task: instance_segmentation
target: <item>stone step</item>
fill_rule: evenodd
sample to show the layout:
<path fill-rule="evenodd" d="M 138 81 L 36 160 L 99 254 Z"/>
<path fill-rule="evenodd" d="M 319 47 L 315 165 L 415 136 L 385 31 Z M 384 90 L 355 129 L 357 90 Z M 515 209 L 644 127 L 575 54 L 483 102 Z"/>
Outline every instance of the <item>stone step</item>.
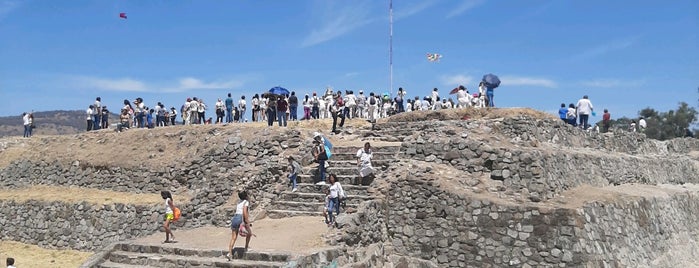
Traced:
<path fill-rule="evenodd" d="M 357 158 L 356 155 L 356 149 L 355 152 L 351 153 L 340 153 L 333 151 L 331 156 L 329 160 L 331 161 L 342 160 L 355 160 L 355 162 Z M 394 152 L 373 152 L 372 155 L 372 160 L 391 160 L 395 159 L 396 153 Z"/>
<path fill-rule="evenodd" d="M 318 211 L 322 212 L 325 205 L 323 202 L 309 202 L 287 201 L 283 201 L 273 201 L 272 204 L 274 210 L 280 210 L 299 211 L 318 212 Z M 347 202 L 347 207 L 351 207 L 355 208 L 358 207 L 358 203 L 351 203 Z"/>
<path fill-rule="evenodd" d="M 333 154 L 338 153 L 349 153 L 356 154 L 357 151 L 363 147 L 357 146 L 334 146 L 332 149 Z M 380 153 L 378 152 L 385 153 L 383 152 L 395 153 L 400 151 L 401 146 L 397 145 L 395 146 L 372 146 L 372 151 L 373 149 L 374 153 Z"/>
<path fill-rule="evenodd" d="M 297 183 L 298 193 L 324 193 L 324 189 L 328 187 L 327 185 L 323 186 L 310 183 Z M 349 184 L 343 184 L 342 186 L 344 191 L 346 195 L 370 195 L 368 186 L 361 186 Z M 283 192 L 287 192 L 291 193 L 292 189 L 289 184 L 289 187 Z"/>
<path fill-rule="evenodd" d="M 314 183 L 318 181 L 317 175 L 311 174 L 300 174 L 297 178 L 297 183 Z M 348 175 L 336 174 L 336 176 L 339 182 L 340 182 L 344 185 L 345 184 L 351 184 L 355 181 L 358 176 L 358 174 Z M 326 175 L 326 180 L 327 178 L 327 173 Z"/>
<path fill-rule="evenodd" d="M 256 268 L 254 267 L 267 268 L 275 268 L 284 266 L 286 262 L 279 262 L 257 261 L 252 260 L 236 259 L 229 261 L 224 257 L 206 257 L 184 256 L 150 253 L 141 253 L 120 251 L 110 252 L 109 259 L 110 262 L 122 264 L 137 265 L 141 267 L 145 266 L 162 267 L 220 267 L 224 268 L 231 267 Z"/>
<path fill-rule="evenodd" d="M 357 166 L 357 162 L 356 157 L 355 159 L 349 160 L 344 160 L 332 159 L 328 162 L 331 166 L 344 167 L 352 167 L 356 168 Z M 386 166 L 395 161 L 395 160 L 396 159 L 393 158 L 389 159 L 379 160 L 373 159 L 372 162 L 372 166 L 382 166 L 386 165 Z M 308 168 L 312 169 L 317 169 L 317 164 Z"/>
<path fill-rule="evenodd" d="M 128 244 L 123 243 L 125 244 L 118 244 L 115 248 L 115 250 L 138 253 L 148 253 L 172 255 L 184 256 L 207 257 L 211 258 L 224 257 L 228 252 L 224 249 L 217 250 L 209 249 L 177 248 L 179 247 L 156 245 Z M 241 257 L 245 260 L 280 262 L 286 262 L 290 260 L 291 256 L 285 253 L 254 251 L 249 251 Z"/>
<path fill-rule="evenodd" d="M 323 215 L 322 211 L 306 211 L 284 210 L 267 210 L 267 215 L 269 218 L 276 219 L 289 217 L 300 216 L 312 216 L 323 217 Z"/>
<path fill-rule="evenodd" d="M 314 183 L 297 183 L 297 188 L 298 186 L 299 190 L 304 190 L 308 189 L 308 190 L 304 192 L 321 192 L 323 186 L 312 184 Z M 356 192 L 367 192 L 370 187 L 368 186 L 357 185 L 347 184 L 342 184 L 342 188 L 347 192 L 351 191 Z"/>
<path fill-rule="evenodd" d="M 277 200 L 282 201 L 288 201 L 301 202 L 314 203 L 319 202 L 324 203 L 325 199 L 325 194 L 321 193 L 286 192 L 283 192 Z M 356 204 L 360 203 L 364 201 L 373 199 L 373 197 L 365 195 L 347 195 L 347 199 L 346 204 Z"/>
<path fill-rule="evenodd" d="M 98 268 L 155 268 L 156 266 L 133 265 L 129 264 L 115 263 L 110 261 L 106 261 L 102 263 L 101 263 L 96 266 Z"/>

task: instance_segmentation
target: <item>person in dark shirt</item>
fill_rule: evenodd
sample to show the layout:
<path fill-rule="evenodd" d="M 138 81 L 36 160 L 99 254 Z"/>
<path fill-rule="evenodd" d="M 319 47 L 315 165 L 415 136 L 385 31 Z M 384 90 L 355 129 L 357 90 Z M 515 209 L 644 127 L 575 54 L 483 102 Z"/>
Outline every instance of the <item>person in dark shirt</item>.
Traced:
<path fill-rule="evenodd" d="M 286 113 L 288 106 L 288 104 L 286 100 L 283 96 L 280 96 L 277 101 L 277 111 L 276 113 L 279 126 L 283 126 L 285 127 L 287 126 L 287 122 Z"/>

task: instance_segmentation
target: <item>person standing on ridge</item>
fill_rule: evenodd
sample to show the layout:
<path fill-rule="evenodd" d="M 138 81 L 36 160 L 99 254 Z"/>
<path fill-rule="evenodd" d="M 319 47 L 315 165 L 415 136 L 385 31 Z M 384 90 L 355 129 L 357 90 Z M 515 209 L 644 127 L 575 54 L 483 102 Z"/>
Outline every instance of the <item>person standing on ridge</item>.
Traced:
<path fill-rule="evenodd" d="M 567 114 L 568 110 L 568 109 L 565 104 L 566 103 L 561 103 L 561 107 L 559 110 L 559 118 L 566 123 L 568 122 Z"/>
<path fill-rule="evenodd" d="M 244 117 L 245 117 L 246 106 L 246 102 L 244 94 L 239 101 L 238 104 L 239 114 L 240 112 L 239 121 L 241 123 L 245 121 Z"/>
<path fill-rule="evenodd" d="M 100 130 L 102 110 L 101 112 L 102 107 L 101 102 L 101 97 L 96 97 L 96 100 L 93 106 L 93 130 Z"/>
<path fill-rule="evenodd" d="M 291 121 L 297 121 L 298 119 L 297 115 L 298 111 L 298 107 L 299 101 L 298 103 L 298 98 L 295 93 L 295 91 L 292 91 L 290 96 L 288 100 L 290 116 L 289 119 Z"/>
<path fill-rule="evenodd" d="M 587 95 L 584 95 L 582 99 L 579 100 L 576 106 L 577 112 L 579 116 L 580 125 L 582 129 L 586 130 L 589 126 L 588 122 L 589 118 L 589 116 L 592 112 L 593 110 L 593 106 L 591 102 L 589 100 Z"/>
<path fill-rule="evenodd" d="M 611 123 L 611 115 L 606 108 L 604 111 L 602 123 L 602 131 L 603 133 L 607 133 L 609 131 Z"/>
<path fill-rule="evenodd" d="M 88 109 L 86 110 L 87 120 L 87 130 L 88 132 L 92 130 L 94 126 L 93 119 L 95 118 L 93 117 L 94 111 L 94 105 L 89 105 Z M 25 115 L 24 113 L 23 115 Z"/>
<path fill-rule="evenodd" d="M 233 107 L 233 100 L 231 94 L 232 93 L 228 93 L 225 101 L 226 113 L 226 123 L 230 123 L 233 122 L 233 117 L 232 113 Z"/>

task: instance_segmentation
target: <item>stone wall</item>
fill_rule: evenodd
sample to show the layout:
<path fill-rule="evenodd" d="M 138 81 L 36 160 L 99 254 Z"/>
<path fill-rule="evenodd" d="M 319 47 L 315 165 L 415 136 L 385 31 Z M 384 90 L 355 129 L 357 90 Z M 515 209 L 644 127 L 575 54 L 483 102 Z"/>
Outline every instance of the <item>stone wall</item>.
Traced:
<path fill-rule="evenodd" d="M 174 191 L 178 206 L 182 211 L 182 219 L 176 226 L 183 227 L 194 227 L 206 225 L 225 226 L 234 211 L 234 204 L 228 204 L 233 200 L 237 200 L 237 191 L 245 189 L 253 199 L 251 210 L 253 215 L 274 197 L 273 188 L 283 175 L 283 171 L 287 165 L 286 156 L 294 155 L 301 159 L 311 154 L 308 147 L 301 144 L 311 144 L 311 140 L 303 140 L 299 131 L 289 130 L 279 134 L 260 133 L 266 137 L 247 140 L 232 135 L 218 148 L 192 157 L 191 161 L 153 169 L 141 167 L 133 168 L 96 166 L 89 163 L 74 161 L 69 166 L 57 161 L 51 163 L 26 159 L 14 162 L 0 171 L 0 188 L 19 188 L 37 185 L 72 186 L 133 193 L 151 193 L 157 196 L 162 189 Z M 2 201 L 2 210 L 4 218 L 0 218 L 0 222 L 20 222 L 10 229 L 2 227 L 1 238 L 45 246 L 86 250 L 94 250 L 108 242 L 155 233 L 162 224 L 162 216 L 158 218 L 149 213 L 162 214 L 160 205 L 156 210 L 125 204 L 113 205 L 111 209 L 85 203 L 75 204 L 52 202 L 30 201 L 26 203 Z M 51 236 L 48 242 L 40 242 L 51 234 L 60 234 L 69 228 L 87 228 L 88 232 L 76 232 L 76 234 Z M 187 200 L 178 200 L 177 191 L 185 191 L 191 198 Z M 51 211 L 51 215 L 62 215 L 54 220 L 45 213 L 34 214 L 38 211 Z M 137 210 L 140 218 L 134 219 L 135 215 L 123 215 L 114 213 L 126 213 Z M 93 227 L 92 222 L 81 219 L 93 219 L 99 228 Z M 148 209 L 147 217 L 139 213 Z M 73 210 L 81 212 L 72 215 Z"/>
<path fill-rule="evenodd" d="M 10 240 L 52 248 L 67 248 L 81 250 L 94 250 L 114 242 L 151 234 L 156 231 L 162 224 L 162 206 L 135 205 L 129 204 L 107 204 L 101 205 L 84 202 L 78 204 L 59 202 L 35 201 L 31 200 L 26 202 L 6 201 L 0 201 L 0 236 L 4 240 Z"/>
<path fill-rule="evenodd" d="M 618 133 L 621 137 L 614 134 L 589 135 L 579 129 L 561 124 L 557 121 L 537 121 L 536 125 L 524 120 L 507 119 L 503 120 L 469 123 L 457 121 L 443 127 L 438 127 L 412 134 L 403 139 L 402 148 L 407 158 L 439 164 L 447 164 L 477 176 L 482 173 L 487 173 L 493 180 L 501 180 L 507 188 L 508 193 L 519 193 L 530 197 L 533 201 L 550 199 L 565 190 L 583 184 L 589 184 L 597 186 L 614 185 L 629 183 L 699 183 L 699 178 L 692 175 L 699 173 L 699 167 L 686 153 L 693 148 L 699 148 L 699 142 L 695 139 L 679 139 L 663 142 L 646 139 L 643 134 L 623 132 Z M 496 128 L 497 132 L 512 136 L 512 140 L 504 141 L 496 135 L 492 136 L 493 141 L 484 140 L 482 132 L 477 136 L 469 133 L 475 129 L 491 133 Z"/>
<path fill-rule="evenodd" d="M 511 204 L 447 189 L 425 178 L 412 178 L 407 180 L 393 181 L 391 194 L 387 198 L 387 209 L 385 215 L 390 243 L 397 255 L 405 255 L 431 261 L 441 267 L 500 267 L 509 265 L 525 267 L 574 267 L 587 266 L 636 267 L 650 264 L 676 246 L 674 235 L 689 234 L 696 239 L 696 223 L 699 217 L 695 212 L 699 206 L 699 186 L 690 191 L 679 191 L 665 197 L 643 197 L 623 198 L 610 202 L 597 202 L 578 208 L 560 208 L 530 204 Z M 667 263 L 671 266 L 681 266 L 682 262 Z M 699 260 L 699 255 L 689 257 L 694 261 Z"/>

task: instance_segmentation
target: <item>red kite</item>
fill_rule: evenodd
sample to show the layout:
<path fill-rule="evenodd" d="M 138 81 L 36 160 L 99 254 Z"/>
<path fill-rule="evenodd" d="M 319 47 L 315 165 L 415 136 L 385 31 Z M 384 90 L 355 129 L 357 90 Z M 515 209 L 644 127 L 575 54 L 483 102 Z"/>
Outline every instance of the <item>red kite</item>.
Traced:
<path fill-rule="evenodd" d="M 119 17 L 123 19 L 127 19 L 127 17 L 126 13 L 119 13 Z"/>

